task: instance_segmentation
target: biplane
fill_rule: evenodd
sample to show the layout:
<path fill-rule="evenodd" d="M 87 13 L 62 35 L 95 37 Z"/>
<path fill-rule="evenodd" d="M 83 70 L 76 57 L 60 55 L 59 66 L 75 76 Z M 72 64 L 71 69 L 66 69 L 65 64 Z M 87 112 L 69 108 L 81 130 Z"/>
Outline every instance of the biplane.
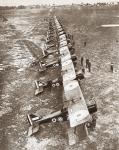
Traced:
<path fill-rule="evenodd" d="M 79 80 L 77 80 L 77 76 L 81 78 L 83 78 L 83 74 L 76 72 L 76 68 L 74 65 L 68 46 L 61 46 L 63 42 L 59 42 L 59 52 L 60 56 L 61 72 L 62 80 L 61 80 L 63 87 L 63 93 L 62 97 L 63 101 L 63 107 L 59 110 L 45 116 L 39 116 L 32 114 L 28 114 L 27 117 L 30 125 L 28 133 L 29 136 L 39 131 L 41 131 L 40 128 L 42 125 L 47 123 L 66 122 L 69 128 L 68 129 L 69 144 L 72 145 L 76 143 L 78 138 L 77 138 L 80 133 L 81 132 L 77 132 L 78 127 L 79 129 L 80 127 L 83 133 L 84 131 L 87 135 L 90 129 L 95 128 L 96 122 L 96 118 L 97 106 L 95 101 L 92 101 L 89 103 L 86 102 L 83 95 L 79 84 Z M 60 31 L 61 29 L 60 25 L 55 15 L 54 18 L 57 30 Z M 50 85 L 54 82 L 46 83 L 42 83 L 38 81 L 36 84 L 37 88 L 40 84 L 42 84 L 42 88 L 46 86 L 46 84 L 50 84 Z M 60 41 L 66 41 L 66 37 L 64 34 L 59 36 Z"/>
<path fill-rule="evenodd" d="M 35 80 L 36 90 L 35 89 L 35 94 L 36 96 L 40 94 L 44 91 L 44 87 L 45 88 L 58 87 L 62 85 L 63 83 L 62 84 L 62 79 L 63 78 L 60 77 L 56 78 L 52 80 L 50 80 L 50 79 L 46 81 L 47 80 Z"/>
<path fill-rule="evenodd" d="M 58 56 L 58 52 L 59 51 L 50 49 L 48 50 L 44 50 L 43 58 L 45 58 L 52 54 L 57 54 Z"/>
<path fill-rule="evenodd" d="M 54 49 L 56 50 L 51 49 L 43 51 L 45 52 L 44 58 L 45 59 L 39 62 L 40 63 L 40 67 L 43 68 L 45 67 L 45 69 L 51 67 L 56 67 L 61 65 L 61 63 L 65 61 L 71 59 L 76 65 L 76 62 L 77 58 L 75 54 L 72 54 L 72 56 L 68 50 L 68 47 L 65 47 L 61 48 L 60 52 L 57 51 L 59 50 Z"/>
<path fill-rule="evenodd" d="M 60 110 L 47 115 L 48 116 L 39 116 L 32 114 L 27 115 L 28 120 L 30 124 L 28 135 L 30 136 L 37 132 L 43 130 L 39 128 L 43 126 L 42 125 L 47 123 L 66 122 L 69 124 L 68 134 L 69 138 L 69 144 L 72 145 L 76 143 L 75 139 L 72 139 L 72 135 L 76 133 L 74 132 L 70 133 L 70 129 L 71 130 L 75 131 L 78 126 L 82 125 L 89 130 L 90 128 L 94 128 L 96 124 L 94 124 L 94 123 L 96 119 L 94 116 L 97 110 L 97 107 L 95 102 L 92 102 L 92 104 L 88 106 L 86 104 L 83 95 L 79 86 L 78 81 L 74 80 L 64 85 L 64 96 L 63 101 L 64 107 Z M 77 134 L 76 136 L 78 136 Z"/>
<path fill-rule="evenodd" d="M 60 65 L 60 61 L 58 57 L 57 55 L 57 51 L 53 52 L 55 51 L 49 53 L 45 53 L 44 57 L 43 55 L 43 60 L 40 60 L 39 63 L 40 69 L 39 67 L 39 72 L 43 72 L 46 71 L 47 68 L 54 67 L 59 67 Z M 55 54 L 57 57 L 55 58 L 53 54 Z"/>
<path fill-rule="evenodd" d="M 49 32 L 47 32 L 47 36 L 46 45 L 45 47 L 47 48 L 43 51 L 43 60 L 39 62 L 41 68 L 45 68 L 40 70 L 42 71 L 41 72 L 46 70 L 46 68 L 51 67 L 55 67 L 60 65 L 60 62 L 58 56 L 58 50 L 56 48 L 55 40 L 53 39 L 55 35 L 54 34 L 54 30 L 51 38 L 51 35 L 49 38 Z"/>
<path fill-rule="evenodd" d="M 56 60 L 52 58 L 50 59 L 46 59 L 48 60 L 44 62 L 42 61 L 39 62 L 41 68 L 45 68 L 43 69 L 46 70 L 46 68 L 53 67 L 59 67 L 60 65 L 60 61 L 56 59 Z M 50 54 L 49 56 L 51 56 Z"/>
<path fill-rule="evenodd" d="M 35 89 L 35 94 L 36 96 L 40 94 L 44 91 L 44 88 L 58 87 L 63 85 L 63 82 L 62 77 L 57 77 L 59 78 L 56 78 L 52 80 L 49 79 L 48 81 L 44 80 L 45 81 L 41 80 L 35 80 L 36 90 Z M 81 72 L 77 72 L 75 77 L 72 79 L 75 79 L 80 82 L 83 78 L 84 80 L 84 76 Z"/>

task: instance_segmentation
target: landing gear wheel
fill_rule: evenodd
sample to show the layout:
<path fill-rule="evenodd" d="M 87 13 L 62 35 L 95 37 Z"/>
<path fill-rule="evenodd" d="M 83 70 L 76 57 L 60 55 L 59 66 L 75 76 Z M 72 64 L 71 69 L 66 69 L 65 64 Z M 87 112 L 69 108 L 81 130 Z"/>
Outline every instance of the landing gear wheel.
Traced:
<path fill-rule="evenodd" d="M 55 64 L 55 66 L 59 66 L 59 64 Z"/>
<path fill-rule="evenodd" d="M 52 87 L 55 87 L 55 84 L 52 84 Z"/>
<path fill-rule="evenodd" d="M 56 118 L 52 118 L 52 122 L 56 122 Z"/>
<path fill-rule="evenodd" d="M 56 67 L 56 64 L 53 64 L 53 67 Z"/>
<path fill-rule="evenodd" d="M 56 83 L 56 86 L 59 87 L 61 85 L 58 83 Z"/>
<path fill-rule="evenodd" d="M 61 122 L 63 121 L 63 117 L 58 117 L 58 121 Z"/>
<path fill-rule="evenodd" d="M 86 125 L 87 128 L 90 128 L 91 126 L 90 122 L 87 122 Z"/>

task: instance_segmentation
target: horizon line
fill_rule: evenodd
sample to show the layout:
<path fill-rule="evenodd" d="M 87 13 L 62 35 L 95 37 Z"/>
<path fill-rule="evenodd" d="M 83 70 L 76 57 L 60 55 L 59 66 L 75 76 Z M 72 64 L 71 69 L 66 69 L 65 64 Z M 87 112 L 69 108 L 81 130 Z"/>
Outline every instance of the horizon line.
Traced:
<path fill-rule="evenodd" d="M 102 3 L 109 4 L 113 4 L 111 3 L 116 4 L 118 4 L 119 2 L 118 1 L 114 2 L 113 1 L 109 2 L 96 2 L 92 3 L 88 2 L 83 3 L 85 2 L 76 3 L 62 4 L 55 4 L 57 3 L 52 4 L 48 3 L 42 4 L 32 4 L 24 5 L 26 4 L 12 5 L 0 5 L 0 7 L 12 7 L 25 6 L 38 6 L 36 5 L 43 6 L 47 5 L 52 6 L 56 6 L 69 5 L 75 5 L 88 4 L 94 5 L 97 4 L 104 4 Z"/>

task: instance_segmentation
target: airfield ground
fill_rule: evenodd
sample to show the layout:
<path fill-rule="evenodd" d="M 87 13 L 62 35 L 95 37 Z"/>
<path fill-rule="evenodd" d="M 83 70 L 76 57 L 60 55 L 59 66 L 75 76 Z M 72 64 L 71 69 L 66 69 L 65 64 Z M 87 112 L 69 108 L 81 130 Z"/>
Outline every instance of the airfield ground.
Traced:
<path fill-rule="evenodd" d="M 47 90 L 41 95 L 37 97 L 34 96 L 35 85 L 34 84 L 34 80 L 38 78 L 38 68 L 31 67 L 31 63 L 35 60 L 37 55 L 41 55 L 41 48 L 43 48 L 43 43 L 46 36 L 47 28 L 47 22 L 43 19 L 48 16 L 48 9 L 26 9 L 18 10 L 0 11 L 8 20 L 8 22 L 0 24 L 0 136 L 0 150 L 67 150 L 119 150 L 119 109 L 118 111 L 119 103 L 118 97 L 119 97 L 119 45 L 119 27 L 107 28 L 101 28 L 102 24 L 119 24 L 119 11 L 108 8 L 104 9 L 90 8 L 87 9 L 83 8 L 75 8 L 67 9 L 63 8 L 54 10 L 58 18 L 59 17 L 67 31 L 68 32 L 74 34 L 76 53 L 78 57 L 78 67 L 80 70 L 80 60 L 81 56 L 90 60 L 92 65 L 91 74 L 81 82 L 81 86 L 85 99 L 93 99 L 97 101 L 98 109 L 97 117 L 98 115 L 96 130 L 90 133 L 90 137 L 72 146 L 68 145 L 66 124 L 53 124 L 45 125 L 35 136 L 29 137 L 27 135 L 28 126 L 29 126 L 26 116 L 29 113 L 47 114 L 50 112 L 58 110 L 62 107 L 62 100 L 61 96 L 62 88 Z M 49 70 L 51 77 L 57 76 L 58 72 L 54 70 Z M 111 61 L 114 65 L 114 73 L 110 73 L 110 65 Z M 84 47 L 84 42 L 87 41 L 86 47 Z"/>

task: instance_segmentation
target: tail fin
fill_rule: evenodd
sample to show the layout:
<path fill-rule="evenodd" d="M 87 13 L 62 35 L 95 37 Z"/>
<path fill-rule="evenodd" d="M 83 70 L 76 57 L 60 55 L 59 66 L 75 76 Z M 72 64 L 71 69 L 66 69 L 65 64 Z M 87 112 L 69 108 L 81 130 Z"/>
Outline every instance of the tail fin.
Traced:
<path fill-rule="evenodd" d="M 28 114 L 27 117 L 29 122 L 31 126 L 34 124 L 32 123 L 36 121 L 41 118 L 33 114 L 28 115 L 30 114 Z"/>
<path fill-rule="evenodd" d="M 33 114 L 31 114 L 29 115 L 28 113 L 27 117 L 30 124 L 30 126 L 28 132 L 28 136 L 30 136 L 37 132 L 38 132 L 39 128 L 39 124 L 37 122 L 34 126 L 34 122 L 38 120 L 39 119 L 41 118 Z"/>

